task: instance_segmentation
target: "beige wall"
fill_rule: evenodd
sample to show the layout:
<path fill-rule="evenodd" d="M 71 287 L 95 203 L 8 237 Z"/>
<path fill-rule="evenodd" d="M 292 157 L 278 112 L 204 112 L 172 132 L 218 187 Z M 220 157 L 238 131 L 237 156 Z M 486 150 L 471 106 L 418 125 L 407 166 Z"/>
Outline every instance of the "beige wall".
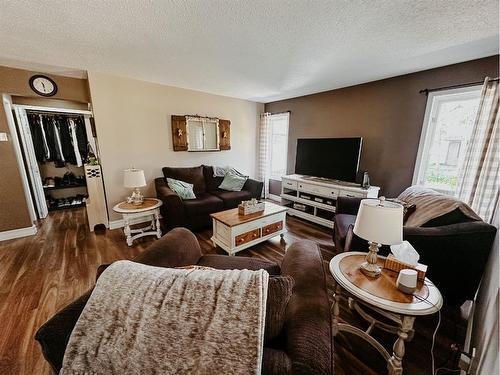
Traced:
<path fill-rule="evenodd" d="M 405 188 L 411 184 L 426 104 L 427 96 L 419 93 L 421 89 L 461 84 L 478 81 L 483 81 L 485 76 L 498 77 L 498 55 L 491 57 L 396 77 L 331 91 L 265 104 L 266 111 L 271 112 L 291 110 L 289 136 L 288 173 L 294 172 L 297 138 L 330 137 L 364 137 L 360 169 L 369 171 L 372 185 L 381 186 L 381 193 L 391 197 L 396 196 Z M 280 184 L 271 186 L 279 189 Z"/>
<path fill-rule="evenodd" d="M 16 229 L 30 227 L 32 224 L 30 219 L 14 149 L 11 140 L 7 142 L 0 142 L 0 232 Z M 29 78 L 37 72 L 0 66 L 0 94 L 7 94 L 19 96 L 26 98 L 41 98 L 35 102 L 40 105 L 46 100 L 35 94 L 29 86 Z M 81 103 L 89 103 L 89 96 L 87 80 L 45 74 L 52 78 L 58 86 L 58 92 L 50 103 L 62 106 L 65 100 Z M 0 106 L 0 132 L 9 132 L 6 116 L 2 102 Z"/>
<path fill-rule="evenodd" d="M 89 72 L 89 81 L 101 157 L 110 220 L 116 220 L 122 217 L 112 212 L 112 207 L 127 196 L 129 191 L 123 187 L 123 170 L 131 166 L 144 169 L 148 185 L 144 190 L 146 196 L 155 196 L 153 179 L 162 175 L 161 170 L 162 166 L 195 166 L 203 164 L 214 165 L 231 165 L 246 174 L 255 177 L 257 152 L 257 128 L 259 115 L 263 110 L 263 105 L 258 103 L 129 79 L 97 73 Z M 231 150 L 216 152 L 174 152 L 172 146 L 170 116 L 186 114 L 199 114 L 231 120 Z"/>

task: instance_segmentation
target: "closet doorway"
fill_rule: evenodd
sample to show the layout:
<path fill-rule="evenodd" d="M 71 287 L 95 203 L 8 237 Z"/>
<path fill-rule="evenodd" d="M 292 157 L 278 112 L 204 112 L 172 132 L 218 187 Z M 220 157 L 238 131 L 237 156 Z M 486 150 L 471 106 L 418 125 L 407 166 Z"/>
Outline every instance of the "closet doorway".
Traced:
<path fill-rule="evenodd" d="M 97 163 L 98 157 L 98 145 L 90 120 L 93 114 L 89 110 L 58 108 L 18 104 L 13 104 L 11 100 L 6 101 L 4 96 L 4 107 L 12 116 L 9 125 L 12 134 L 16 135 L 16 152 L 27 198 L 30 214 L 33 220 L 46 218 L 50 211 L 71 209 L 86 206 L 89 213 L 89 204 L 92 199 L 94 206 L 105 207 L 105 200 L 100 167 Z M 108 226 L 107 212 L 97 222 Z M 94 229 L 95 218 L 88 215 L 90 230 Z M 98 178 L 94 178 L 96 169 Z"/>

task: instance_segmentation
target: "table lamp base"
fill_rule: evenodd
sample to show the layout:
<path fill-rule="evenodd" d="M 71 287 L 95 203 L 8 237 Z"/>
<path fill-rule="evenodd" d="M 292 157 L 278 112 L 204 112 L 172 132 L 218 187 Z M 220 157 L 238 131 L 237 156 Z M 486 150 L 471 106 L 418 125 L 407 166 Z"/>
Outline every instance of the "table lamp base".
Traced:
<path fill-rule="evenodd" d="M 374 278 L 379 276 L 381 273 L 381 267 L 377 263 L 377 256 L 378 250 L 381 245 L 377 243 L 373 242 L 369 242 L 369 251 L 366 257 L 366 261 L 360 265 L 360 271 L 366 276 Z"/>

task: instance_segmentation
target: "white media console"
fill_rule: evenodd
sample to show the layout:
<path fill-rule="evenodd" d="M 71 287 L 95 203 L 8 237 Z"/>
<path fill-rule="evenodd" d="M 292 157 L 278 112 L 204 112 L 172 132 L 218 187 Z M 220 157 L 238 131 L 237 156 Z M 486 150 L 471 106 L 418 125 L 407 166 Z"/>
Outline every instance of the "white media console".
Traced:
<path fill-rule="evenodd" d="M 328 227 L 333 228 L 333 219 L 337 197 L 348 197 L 377 198 L 380 188 L 375 186 L 364 189 L 357 184 L 327 179 L 318 177 L 306 176 L 293 174 L 282 177 L 282 190 L 281 192 L 282 204 L 289 208 L 287 213 Z M 293 207 L 294 203 L 304 206 L 304 210 L 300 210 Z"/>

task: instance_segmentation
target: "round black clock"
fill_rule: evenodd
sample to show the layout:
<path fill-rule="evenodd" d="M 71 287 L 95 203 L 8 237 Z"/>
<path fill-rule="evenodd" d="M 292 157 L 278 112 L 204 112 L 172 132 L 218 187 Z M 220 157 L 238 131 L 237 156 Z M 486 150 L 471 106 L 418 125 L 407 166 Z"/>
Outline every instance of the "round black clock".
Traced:
<path fill-rule="evenodd" d="M 34 75 L 29 79 L 29 84 L 32 90 L 39 95 L 49 97 L 55 95 L 57 92 L 57 86 L 55 82 L 50 78 L 46 76 L 42 75 Z"/>

